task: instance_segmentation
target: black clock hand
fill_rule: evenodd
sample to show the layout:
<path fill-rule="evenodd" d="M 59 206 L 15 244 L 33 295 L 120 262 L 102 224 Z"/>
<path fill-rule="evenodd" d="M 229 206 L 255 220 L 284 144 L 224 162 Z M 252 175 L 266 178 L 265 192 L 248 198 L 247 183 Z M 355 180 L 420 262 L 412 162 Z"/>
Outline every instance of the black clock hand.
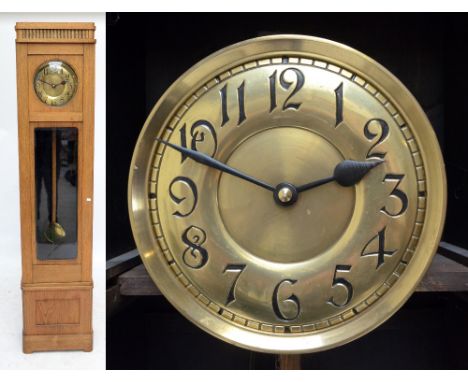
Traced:
<path fill-rule="evenodd" d="M 39 81 L 44 83 L 47 84 L 53 88 L 55 87 L 55 85 L 43 80 L 39 79 L 38 78 Z"/>
<path fill-rule="evenodd" d="M 275 187 L 254 178 L 239 171 L 203 153 L 185 148 L 160 139 L 156 138 L 156 140 L 182 153 L 197 162 L 245 180 L 266 189 L 270 191 L 275 191 Z"/>
<path fill-rule="evenodd" d="M 56 88 L 58 86 L 66 84 L 68 82 L 65 80 L 61 81 L 60 83 L 56 84 L 49 84 L 53 87 L 51 88 Z"/>
<path fill-rule="evenodd" d="M 361 161 L 344 160 L 335 167 L 333 176 L 321 179 L 308 183 L 296 188 L 298 192 L 308 190 L 330 182 L 335 181 L 342 186 L 347 187 L 355 185 L 373 168 L 384 162 L 383 160 Z"/>

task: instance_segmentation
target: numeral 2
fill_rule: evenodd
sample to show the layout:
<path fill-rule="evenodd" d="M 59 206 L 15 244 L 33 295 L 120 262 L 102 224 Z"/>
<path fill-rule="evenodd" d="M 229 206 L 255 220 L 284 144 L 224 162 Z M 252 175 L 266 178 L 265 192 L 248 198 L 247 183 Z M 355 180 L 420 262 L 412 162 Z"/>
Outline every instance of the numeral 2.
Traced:
<path fill-rule="evenodd" d="M 367 153 L 366 158 L 378 158 L 383 159 L 387 153 L 379 152 L 372 152 L 374 148 L 385 140 L 389 133 L 389 127 L 385 120 L 376 118 L 375 119 L 371 119 L 365 124 L 364 129 L 364 134 L 366 138 L 370 141 L 377 137 L 378 137 L 377 141 L 371 146 Z M 379 133 L 373 133 L 370 129 L 370 125 L 375 123 L 378 125 Z"/>

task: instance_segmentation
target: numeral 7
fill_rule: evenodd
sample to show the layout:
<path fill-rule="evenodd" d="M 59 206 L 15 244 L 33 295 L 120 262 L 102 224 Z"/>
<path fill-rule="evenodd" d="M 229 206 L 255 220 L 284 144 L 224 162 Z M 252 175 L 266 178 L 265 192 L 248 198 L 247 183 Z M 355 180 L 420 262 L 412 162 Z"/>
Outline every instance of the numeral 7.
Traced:
<path fill-rule="evenodd" d="M 229 305 L 231 303 L 236 300 L 235 294 L 235 290 L 239 277 L 246 267 L 246 264 L 228 264 L 225 268 L 223 272 L 224 274 L 227 273 L 233 273 L 237 274 L 234 278 L 233 282 L 229 291 L 227 299 L 225 305 Z"/>

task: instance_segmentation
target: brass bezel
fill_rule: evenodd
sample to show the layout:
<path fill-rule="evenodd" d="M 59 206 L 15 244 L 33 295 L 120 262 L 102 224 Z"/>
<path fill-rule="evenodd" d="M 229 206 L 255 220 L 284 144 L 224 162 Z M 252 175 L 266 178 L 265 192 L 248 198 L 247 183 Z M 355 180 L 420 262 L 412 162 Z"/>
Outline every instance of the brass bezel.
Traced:
<path fill-rule="evenodd" d="M 435 134 L 425 114 L 413 96 L 400 81 L 381 65 L 365 55 L 345 45 L 319 38 L 299 35 L 274 35 L 249 40 L 227 47 L 213 54 L 196 64 L 179 78 L 164 94 L 151 111 L 137 141 L 130 168 L 128 191 L 128 200 L 131 225 L 139 252 L 150 275 L 161 291 L 184 316 L 209 333 L 232 344 L 252 350 L 275 353 L 299 353 L 321 351 L 347 343 L 369 332 L 385 321 L 400 308 L 416 288 L 430 264 L 437 248 L 442 232 L 446 208 L 446 181 L 443 158 Z M 228 323 L 219 317 L 208 314 L 204 308 L 189 296 L 181 284 L 174 281 L 173 273 L 165 263 L 159 260 L 158 246 L 152 230 L 147 203 L 147 178 L 150 173 L 152 150 L 159 129 L 169 123 L 174 113 L 191 93 L 211 78 L 223 72 L 227 69 L 258 58 L 286 55 L 287 54 L 310 56 L 336 64 L 357 74 L 377 87 L 391 103 L 395 105 L 415 136 L 426 171 L 427 198 L 426 223 L 423 227 L 418 245 L 411 261 L 400 278 L 397 287 L 393 287 L 376 302 L 360 314 L 340 325 L 296 336 L 281 336 L 250 331 Z"/>
<path fill-rule="evenodd" d="M 62 107 L 66 105 L 73 99 L 76 94 L 78 87 L 78 77 L 75 70 L 72 65 L 63 60 L 59 59 L 52 60 L 48 60 L 44 62 L 35 70 L 33 82 L 33 86 L 34 92 L 40 102 L 46 105 L 53 107 Z M 73 91 L 69 97 L 63 103 L 53 104 L 49 104 L 46 102 L 39 96 L 37 87 L 36 86 L 37 77 L 42 70 L 47 67 L 53 62 L 57 62 L 61 64 L 70 74 L 73 80 L 74 85 L 73 87 Z M 51 99 L 59 98 L 59 96 L 47 96 Z"/>

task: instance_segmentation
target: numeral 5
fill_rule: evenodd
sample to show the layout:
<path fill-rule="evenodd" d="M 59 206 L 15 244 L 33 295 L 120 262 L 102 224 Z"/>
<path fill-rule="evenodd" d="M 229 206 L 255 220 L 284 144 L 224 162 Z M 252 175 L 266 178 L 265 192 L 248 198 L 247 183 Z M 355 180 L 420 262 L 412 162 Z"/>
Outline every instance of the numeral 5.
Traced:
<path fill-rule="evenodd" d="M 337 272 L 349 272 L 351 268 L 351 265 L 337 265 L 334 274 L 332 284 L 332 288 L 339 286 L 345 289 L 347 296 L 344 302 L 340 303 L 341 302 L 336 302 L 333 296 L 328 300 L 328 303 L 336 307 L 342 307 L 348 304 L 351 300 L 353 296 L 353 289 L 352 285 L 349 281 L 342 277 L 337 277 Z"/>

